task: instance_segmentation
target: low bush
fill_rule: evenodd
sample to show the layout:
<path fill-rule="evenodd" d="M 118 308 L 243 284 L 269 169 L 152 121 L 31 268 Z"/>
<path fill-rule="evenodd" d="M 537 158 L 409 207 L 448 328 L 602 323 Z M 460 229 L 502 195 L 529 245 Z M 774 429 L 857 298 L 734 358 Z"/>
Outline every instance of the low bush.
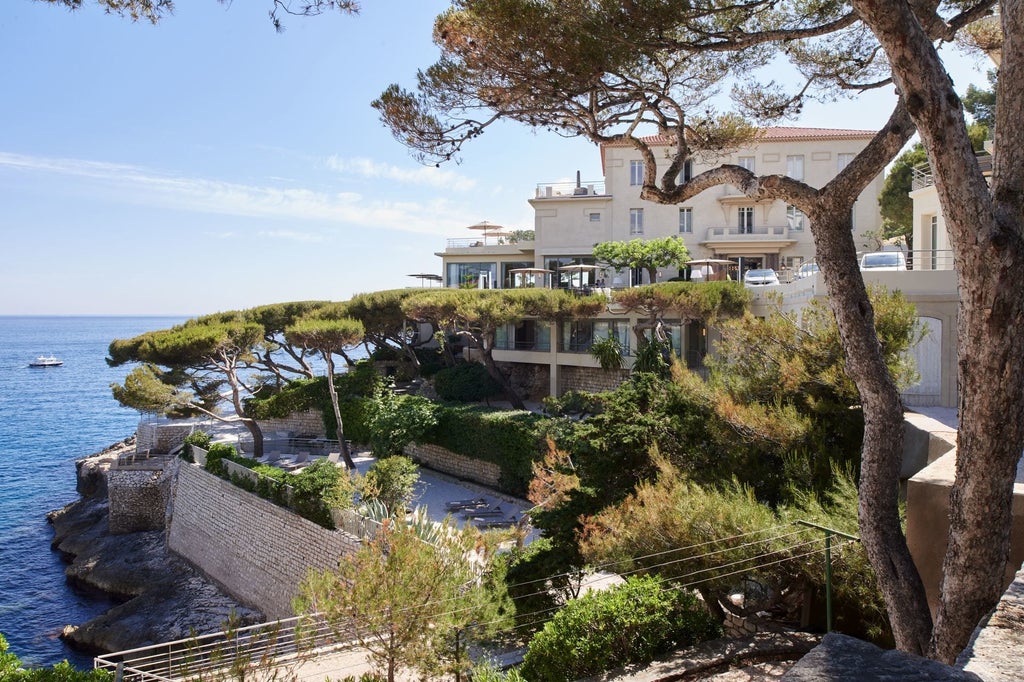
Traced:
<path fill-rule="evenodd" d="M 418 466 L 408 458 L 401 456 L 391 456 L 377 461 L 368 471 L 362 482 L 362 495 L 364 499 L 375 499 L 381 502 L 392 516 L 401 516 L 405 508 L 412 501 L 413 489 L 419 479 Z"/>
<path fill-rule="evenodd" d="M 502 388 L 491 376 L 484 365 L 473 362 L 471 363 L 461 363 L 449 368 L 443 369 L 437 372 L 434 378 L 434 387 L 440 397 L 448 401 L 468 403 L 477 402 L 501 393 Z"/>
<path fill-rule="evenodd" d="M 332 463 L 325 460 L 320 460 L 305 468 L 297 474 L 288 476 L 288 480 L 293 489 L 290 504 L 291 508 L 304 517 L 326 528 L 333 529 L 334 525 L 330 512 L 331 508 L 352 507 L 353 489 L 346 471 Z"/>
<path fill-rule="evenodd" d="M 187 462 L 194 463 L 194 458 L 193 447 L 198 447 L 206 451 L 210 447 L 211 439 L 210 435 L 201 431 L 194 431 L 186 436 L 183 441 L 184 446 L 180 453 L 180 457 Z"/>
<path fill-rule="evenodd" d="M 527 680 L 575 680 L 632 663 L 646 663 L 658 655 L 673 649 L 688 646 L 720 636 L 720 625 L 689 592 L 668 588 L 653 577 L 630 577 L 626 583 L 606 590 L 591 592 L 567 604 L 531 641 L 520 671 Z"/>
<path fill-rule="evenodd" d="M 78 671 L 66 660 L 47 668 L 26 668 L 16 655 L 8 652 L 8 644 L 4 636 L 0 634 L 0 679 L 4 682 L 113 682 L 115 676 L 108 671 L 98 670 Z"/>

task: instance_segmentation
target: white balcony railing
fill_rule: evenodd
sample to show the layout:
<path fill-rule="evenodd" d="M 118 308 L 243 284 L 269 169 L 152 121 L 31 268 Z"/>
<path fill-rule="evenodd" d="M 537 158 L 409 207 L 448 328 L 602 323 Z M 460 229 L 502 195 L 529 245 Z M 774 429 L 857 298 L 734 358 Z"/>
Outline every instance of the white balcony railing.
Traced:
<path fill-rule="evenodd" d="M 707 228 L 705 241 L 741 241 L 745 240 L 758 241 L 781 239 L 792 239 L 792 233 L 802 233 L 804 230 L 792 230 L 787 226 L 755 226 L 744 228 L 736 226 L 717 226 Z"/>
<path fill-rule="evenodd" d="M 605 183 L 601 181 L 586 181 L 578 184 L 573 182 L 551 183 L 538 183 L 535 192 L 535 198 L 539 199 L 548 198 L 586 197 L 601 196 L 605 195 Z"/>

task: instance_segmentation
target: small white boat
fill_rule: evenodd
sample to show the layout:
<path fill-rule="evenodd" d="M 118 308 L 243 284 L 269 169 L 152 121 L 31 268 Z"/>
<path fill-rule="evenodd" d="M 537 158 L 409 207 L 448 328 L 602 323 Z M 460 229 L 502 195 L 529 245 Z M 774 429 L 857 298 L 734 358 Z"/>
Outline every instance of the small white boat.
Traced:
<path fill-rule="evenodd" d="M 35 361 L 29 363 L 29 367 L 55 367 L 63 365 L 63 361 L 56 358 L 56 357 L 52 355 L 50 356 L 38 356 Z"/>

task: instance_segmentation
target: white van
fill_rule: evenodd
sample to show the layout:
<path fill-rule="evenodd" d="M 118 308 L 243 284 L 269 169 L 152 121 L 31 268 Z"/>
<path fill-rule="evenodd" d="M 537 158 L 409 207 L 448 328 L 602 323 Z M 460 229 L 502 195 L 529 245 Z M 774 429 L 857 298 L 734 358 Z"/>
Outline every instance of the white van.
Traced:
<path fill-rule="evenodd" d="M 878 271 L 903 271 L 907 270 L 907 265 L 905 256 L 903 251 L 880 251 L 863 254 L 860 261 L 860 268 L 863 272 L 865 270 Z"/>

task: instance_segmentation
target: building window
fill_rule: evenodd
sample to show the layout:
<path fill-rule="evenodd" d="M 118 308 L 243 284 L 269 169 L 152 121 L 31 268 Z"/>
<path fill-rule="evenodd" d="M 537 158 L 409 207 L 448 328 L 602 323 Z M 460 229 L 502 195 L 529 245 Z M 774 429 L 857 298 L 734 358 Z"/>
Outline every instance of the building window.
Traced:
<path fill-rule="evenodd" d="M 938 247 L 938 216 L 933 214 L 930 218 L 930 231 L 931 253 L 931 269 L 934 270 L 938 269 L 937 265 L 938 265 L 937 251 Z"/>
<path fill-rule="evenodd" d="M 690 234 L 693 232 L 693 217 L 692 208 L 687 207 L 679 209 L 679 233 Z"/>
<path fill-rule="evenodd" d="M 693 176 L 693 161 L 688 159 L 684 163 L 683 168 L 679 174 L 677 180 L 677 184 L 683 184 L 691 180 Z"/>
<path fill-rule="evenodd" d="M 837 172 L 841 172 L 843 170 L 852 162 L 856 155 L 852 153 L 838 153 L 837 156 Z"/>
<path fill-rule="evenodd" d="M 804 180 L 804 157 L 801 155 L 795 155 L 793 156 L 787 156 L 787 176 L 796 180 Z"/>
<path fill-rule="evenodd" d="M 624 355 L 629 353 L 630 347 L 630 328 L 628 324 L 622 321 L 582 320 L 580 321 L 564 322 L 561 327 L 560 351 L 568 352 L 586 353 L 595 341 L 600 341 L 609 337 L 614 337 L 619 341 Z"/>
<path fill-rule="evenodd" d="M 641 208 L 630 209 L 630 235 L 640 235 L 644 234 L 644 210 Z"/>
<path fill-rule="evenodd" d="M 630 186 L 640 186 L 643 184 L 644 172 L 644 161 L 632 160 L 630 163 Z"/>
<path fill-rule="evenodd" d="M 806 217 L 797 207 L 790 205 L 787 208 L 787 219 L 789 231 L 794 232 L 803 231 Z"/>
<path fill-rule="evenodd" d="M 497 273 L 497 263 L 448 263 L 446 286 L 453 288 L 493 288 L 497 287 L 496 277 Z"/>
<path fill-rule="evenodd" d="M 591 212 L 593 213 L 589 213 L 589 222 L 600 222 L 601 220 L 601 214 L 596 212 Z"/>
<path fill-rule="evenodd" d="M 737 165 L 751 172 L 755 172 L 755 156 L 740 156 L 737 160 Z"/>
<path fill-rule="evenodd" d="M 740 234 L 753 234 L 753 227 L 754 207 L 750 206 L 748 207 L 738 207 L 738 226 Z"/>

